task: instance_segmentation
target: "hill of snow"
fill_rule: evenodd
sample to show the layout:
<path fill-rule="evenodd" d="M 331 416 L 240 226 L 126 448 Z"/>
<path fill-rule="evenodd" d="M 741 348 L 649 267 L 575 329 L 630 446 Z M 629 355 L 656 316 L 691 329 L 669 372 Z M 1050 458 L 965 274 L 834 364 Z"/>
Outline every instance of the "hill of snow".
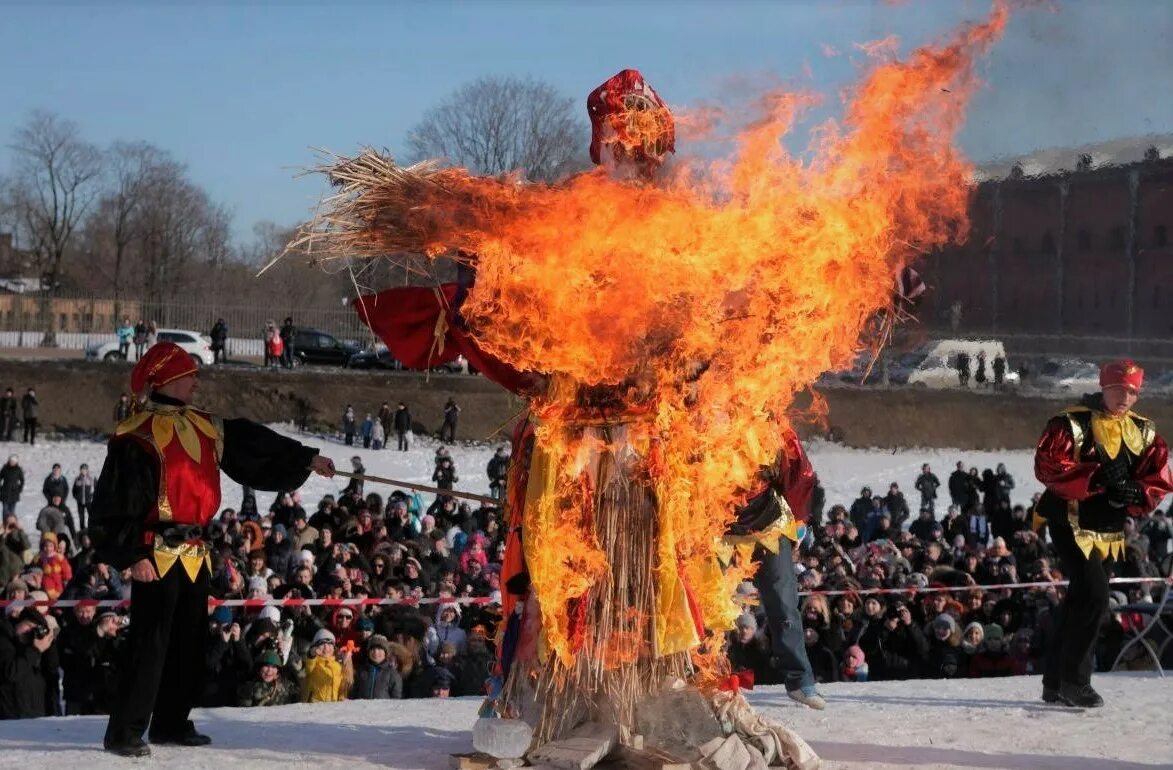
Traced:
<path fill-rule="evenodd" d="M 1173 678 L 1161 679 L 1152 674 L 1097 675 L 1094 682 L 1108 703 L 1103 709 L 1080 711 L 1041 703 L 1039 677 L 825 685 L 829 703 L 827 711 L 815 712 L 793 703 L 781 688 L 767 687 L 750 692 L 750 701 L 767 716 L 797 730 L 822 757 L 825 770 L 1028 768 L 1043 770 L 1150 770 L 1173 767 L 1173 753 L 1167 708 L 1173 693 Z M 471 751 L 471 729 L 480 699 L 464 698 L 448 700 L 368 701 L 264 708 L 200 710 L 193 715 L 199 727 L 212 736 L 215 743 L 202 749 L 156 748 L 152 760 L 131 762 L 101 751 L 104 717 L 78 717 L 0 722 L 0 768 L 81 767 L 91 770 L 137 766 L 191 770 L 326 768 L 388 768 L 392 770 L 437 770 L 450 767 L 450 753 Z"/>

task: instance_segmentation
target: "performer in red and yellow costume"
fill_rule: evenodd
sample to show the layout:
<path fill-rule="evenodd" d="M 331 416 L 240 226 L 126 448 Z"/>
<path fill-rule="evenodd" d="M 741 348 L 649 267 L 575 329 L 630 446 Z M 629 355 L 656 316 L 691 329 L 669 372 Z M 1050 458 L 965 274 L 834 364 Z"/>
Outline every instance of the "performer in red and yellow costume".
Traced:
<path fill-rule="evenodd" d="M 311 471 L 330 477 L 334 464 L 314 450 L 245 419 L 222 419 L 188 405 L 198 386 L 196 363 L 188 353 L 173 343 L 158 343 L 141 358 L 131 374 L 131 388 L 146 399 L 143 409 L 117 426 L 95 491 L 91 532 L 101 560 L 132 574 L 130 655 L 105 735 L 106 750 L 125 756 L 145 756 L 151 752 L 141 738 L 149 725 L 151 742 L 198 746 L 211 741 L 196 730 L 188 715 L 203 688 L 210 566 L 205 529 L 219 510 L 221 470 L 236 482 L 261 490 L 289 490 L 302 486 Z"/>
<path fill-rule="evenodd" d="M 1065 574 L 1070 580 L 1047 660 L 1043 681 L 1043 700 L 1078 707 L 1101 707 L 1103 700 L 1090 685 L 1094 642 L 1108 606 L 1108 577 L 1103 563 L 1123 557 L 1125 542 L 1123 530 L 1126 517 L 1149 514 L 1173 487 L 1173 479 L 1168 468 L 1168 448 L 1152 421 L 1132 412 L 1143 384 L 1144 371 L 1131 359 L 1105 364 L 1100 371 L 1101 393 L 1090 396 L 1050 420 L 1038 444 L 1035 459 L 1036 477 L 1047 487 L 1036 510 L 1047 522 Z"/>

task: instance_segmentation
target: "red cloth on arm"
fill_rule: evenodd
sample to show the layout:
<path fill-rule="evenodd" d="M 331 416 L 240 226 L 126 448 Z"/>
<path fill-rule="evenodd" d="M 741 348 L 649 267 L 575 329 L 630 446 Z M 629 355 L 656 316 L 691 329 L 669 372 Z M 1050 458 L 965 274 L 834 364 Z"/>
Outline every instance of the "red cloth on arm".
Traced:
<path fill-rule="evenodd" d="M 1098 462 L 1082 462 L 1075 459 L 1076 449 L 1071 429 L 1064 418 L 1057 418 L 1050 421 L 1038 443 L 1035 456 L 1035 476 L 1050 491 L 1062 499 L 1079 501 L 1104 491 L 1102 487 L 1091 488 L 1091 477 L 1098 468 Z"/>
<path fill-rule="evenodd" d="M 811 497 L 817 480 L 814 470 L 795 432 L 788 429 L 783 440 L 783 447 L 778 466 L 778 482 L 781 486 L 781 491 L 797 521 L 805 522 L 809 519 Z"/>
<path fill-rule="evenodd" d="M 1142 454 L 1133 473 L 1133 478 L 1140 486 L 1147 501 L 1141 505 L 1128 507 L 1128 513 L 1133 516 L 1147 515 L 1157 507 L 1165 496 L 1173 491 L 1173 478 L 1169 466 L 1168 446 L 1162 437 L 1157 436 L 1154 441 Z"/>
<path fill-rule="evenodd" d="M 425 370 L 454 360 L 461 355 L 484 376 L 515 393 L 522 391 L 529 382 L 529 376 L 480 349 L 467 330 L 458 325 L 453 304 L 458 288 L 455 282 L 436 287 L 401 287 L 359 297 L 354 306 L 361 320 L 375 332 L 397 359 L 407 368 Z M 437 337 L 437 321 L 443 316 L 442 335 Z"/>

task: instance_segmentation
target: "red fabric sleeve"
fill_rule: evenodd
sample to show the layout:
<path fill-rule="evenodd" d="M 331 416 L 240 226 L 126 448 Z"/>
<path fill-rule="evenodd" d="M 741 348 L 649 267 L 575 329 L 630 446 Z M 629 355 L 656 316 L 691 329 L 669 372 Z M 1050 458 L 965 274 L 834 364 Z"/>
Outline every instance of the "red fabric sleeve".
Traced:
<path fill-rule="evenodd" d="M 797 521 L 804 522 L 808 521 L 811 496 L 816 483 L 816 474 L 794 430 L 788 430 L 784 438 L 783 448 L 778 467 L 778 480 L 782 493 Z"/>
<path fill-rule="evenodd" d="M 1097 462 L 1079 462 L 1074 459 L 1076 449 L 1070 427 L 1063 418 L 1057 418 L 1049 422 L 1037 445 L 1035 457 L 1035 476 L 1048 490 L 1065 500 L 1082 500 L 1104 490 L 1100 488 L 1091 489 L 1091 477 L 1098 467 Z"/>
<path fill-rule="evenodd" d="M 1154 441 L 1142 455 L 1134 473 L 1134 479 L 1141 487 L 1145 495 L 1146 503 L 1139 506 L 1129 506 L 1128 513 L 1134 516 L 1141 516 L 1152 512 L 1162 501 L 1165 496 L 1173 491 L 1173 477 L 1170 473 L 1168 451 L 1168 447 L 1163 437 L 1157 436 Z"/>
<path fill-rule="evenodd" d="M 360 297 L 354 304 L 358 316 L 375 332 L 397 359 L 407 368 L 425 370 L 454 360 L 461 355 L 485 377 L 516 394 L 532 385 L 533 377 L 492 356 L 480 349 L 469 333 L 457 323 L 453 303 L 459 287 L 454 282 L 437 287 L 402 287 Z M 444 334 L 437 338 L 438 327 Z"/>

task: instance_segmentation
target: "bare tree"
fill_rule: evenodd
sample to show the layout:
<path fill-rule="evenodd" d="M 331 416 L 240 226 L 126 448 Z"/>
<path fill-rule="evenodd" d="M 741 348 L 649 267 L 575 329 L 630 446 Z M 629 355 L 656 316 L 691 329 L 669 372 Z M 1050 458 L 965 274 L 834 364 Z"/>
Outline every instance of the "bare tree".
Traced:
<path fill-rule="evenodd" d="M 55 319 L 49 311 L 49 296 L 57 291 L 63 263 L 76 229 L 99 191 L 101 155 L 94 146 L 82 140 L 75 124 L 47 112 L 37 111 L 15 133 L 12 148 L 15 154 L 14 172 L 8 182 L 8 205 L 14 212 L 18 231 L 40 270 L 42 282 L 47 291 L 41 315 L 48 316 L 43 345 L 56 345 Z"/>
<path fill-rule="evenodd" d="M 530 181 L 551 181 L 586 166 L 586 128 L 575 112 L 573 100 L 563 96 L 551 85 L 533 80 L 508 77 L 485 77 L 464 85 L 443 102 L 427 111 L 421 121 L 408 132 L 407 145 L 414 160 L 442 157 L 477 174 L 497 174 L 519 170 Z"/>

